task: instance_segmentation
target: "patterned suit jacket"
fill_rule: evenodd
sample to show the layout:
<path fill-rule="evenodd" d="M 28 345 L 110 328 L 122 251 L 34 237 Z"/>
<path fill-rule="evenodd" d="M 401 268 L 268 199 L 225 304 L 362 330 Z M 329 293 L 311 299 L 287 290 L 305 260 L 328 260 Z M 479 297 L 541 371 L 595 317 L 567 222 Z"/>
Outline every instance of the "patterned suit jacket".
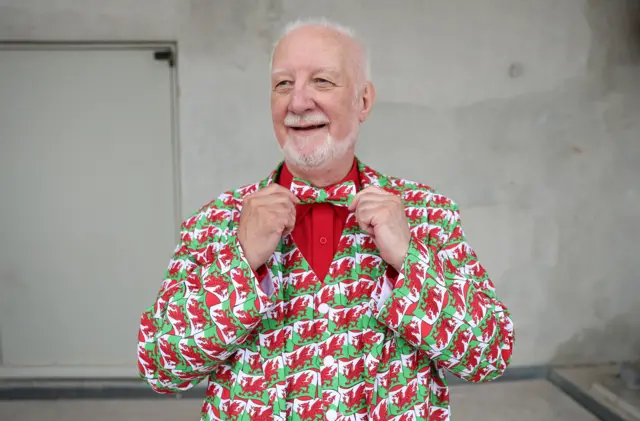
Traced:
<path fill-rule="evenodd" d="M 156 392 L 166 394 L 185 391 L 207 378 L 208 384 L 201 412 L 201 420 L 277 420 L 281 421 L 348 420 L 449 420 L 449 393 L 444 370 L 470 382 L 486 382 L 503 375 L 510 361 L 514 344 L 514 327 L 508 311 L 496 294 L 493 283 L 463 234 L 458 205 L 427 185 L 387 176 L 357 161 L 361 187 L 377 186 L 402 197 L 412 233 L 409 250 L 400 274 L 394 271 L 382 260 L 371 237 L 360 229 L 352 212 L 348 217 L 337 252 L 325 279 L 318 279 L 290 236 L 285 236 L 267 263 L 274 290 L 266 295 L 245 258 L 236 234 L 244 197 L 276 181 L 282 163 L 265 180 L 225 192 L 185 220 L 181 228 L 181 240 L 174 252 L 155 302 L 142 313 L 138 347 L 139 374 Z M 390 293 L 381 293 L 385 281 L 394 286 Z"/>

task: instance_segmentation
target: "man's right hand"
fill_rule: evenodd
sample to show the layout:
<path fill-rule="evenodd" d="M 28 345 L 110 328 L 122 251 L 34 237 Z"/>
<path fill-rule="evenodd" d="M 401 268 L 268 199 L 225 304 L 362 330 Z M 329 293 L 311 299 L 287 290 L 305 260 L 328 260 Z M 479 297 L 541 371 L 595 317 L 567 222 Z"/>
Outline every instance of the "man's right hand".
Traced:
<path fill-rule="evenodd" d="M 287 235 L 294 229 L 296 218 L 296 212 L 295 205 L 299 203 L 299 199 L 289 190 L 278 184 L 274 183 L 244 198 L 238 229 L 238 239 L 251 268 L 255 271 L 265 263 L 276 249 L 282 236 Z"/>

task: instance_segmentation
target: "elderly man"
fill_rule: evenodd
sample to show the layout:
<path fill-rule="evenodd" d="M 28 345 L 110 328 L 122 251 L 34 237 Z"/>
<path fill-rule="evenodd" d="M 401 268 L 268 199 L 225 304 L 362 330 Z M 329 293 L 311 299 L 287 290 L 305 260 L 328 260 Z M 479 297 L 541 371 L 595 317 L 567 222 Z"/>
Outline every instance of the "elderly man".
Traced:
<path fill-rule="evenodd" d="M 376 93 L 368 77 L 366 51 L 346 29 L 325 22 L 292 25 L 279 42 L 273 53 L 271 107 L 275 133 L 285 160 L 260 182 L 223 193 L 183 222 L 180 243 L 174 253 L 156 301 L 142 314 L 138 350 L 140 376 L 158 393 L 174 393 L 187 390 L 207 378 L 208 384 L 201 414 L 203 420 L 443 420 L 449 418 L 449 394 L 444 371 L 471 382 L 489 381 L 502 375 L 510 362 L 514 341 L 513 324 L 488 275 L 464 237 L 457 204 L 426 185 L 385 175 L 364 164 L 353 154 L 360 124 L 368 118 Z"/>

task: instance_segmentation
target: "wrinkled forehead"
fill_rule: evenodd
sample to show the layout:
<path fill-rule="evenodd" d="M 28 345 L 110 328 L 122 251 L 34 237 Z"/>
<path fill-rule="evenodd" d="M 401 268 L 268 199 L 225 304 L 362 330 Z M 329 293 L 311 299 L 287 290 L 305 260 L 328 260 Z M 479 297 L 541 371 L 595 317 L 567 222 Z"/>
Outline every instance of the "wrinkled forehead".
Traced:
<path fill-rule="evenodd" d="M 354 49 L 353 42 L 347 37 L 334 31 L 322 28 L 303 28 L 289 34 L 283 38 L 274 51 L 271 70 L 275 73 L 285 73 L 312 72 L 330 69 L 335 73 L 350 75 L 354 72 L 353 59 Z"/>

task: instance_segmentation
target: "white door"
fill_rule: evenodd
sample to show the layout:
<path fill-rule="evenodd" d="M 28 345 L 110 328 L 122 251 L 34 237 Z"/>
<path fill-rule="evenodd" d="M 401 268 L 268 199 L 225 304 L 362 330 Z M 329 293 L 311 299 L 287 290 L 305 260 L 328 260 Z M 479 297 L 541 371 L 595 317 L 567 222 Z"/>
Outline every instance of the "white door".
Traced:
<path fill-rule="evenodd" d="M 4 48 L 0 50 L 0 377 L 101 376 L 136 376 L 137 327 L 142 310 L 152 301 L 177 238 L 178 217 L 177 174 L 174 158 L 173 70 L 166 61 L 155 61 L 153 49 L 85 48 L 33 48 L 20 50 Z"/>

